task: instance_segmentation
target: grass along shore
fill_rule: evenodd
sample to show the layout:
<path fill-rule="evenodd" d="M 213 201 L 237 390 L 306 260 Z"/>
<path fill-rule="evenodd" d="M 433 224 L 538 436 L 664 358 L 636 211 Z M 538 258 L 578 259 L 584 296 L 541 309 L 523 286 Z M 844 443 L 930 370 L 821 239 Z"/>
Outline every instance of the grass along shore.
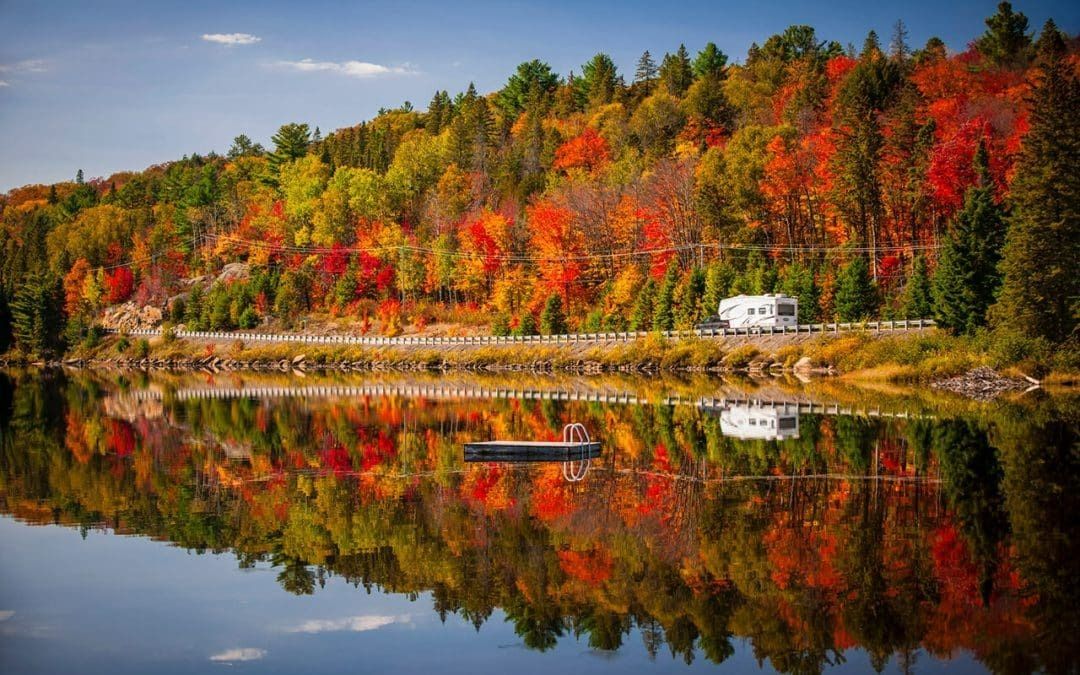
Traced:
<path fill-rule="evenodd" d="M 1019 336 L 956 337 L 936 329 L 917 333 L 891 334 L 853 333 L 838 335 L 803 335 L 797 340 L 665 339 L 657 334 L 628 343 L 551 345 L 523 344 L 448 347 L 323 345 L 286 343 L 250 344 L 241 340 L 208 342 L 162 337 L 146 339 L 120 335 L 104 337 L 95 344 L 78 346 L 67 354 L 65 361 L 96 365 L 168 368 L 281 369 L 302 365 L 311 369 L 438 370 L 530 370 L 584 372 L 732 372 L 782 370 L 836 374 L 849 379 L 903 383 L 929 382 L 958 375 L 980 366 L 989 366 L 1007 375 L 1032 377 L 1060 384 L 1080 384 L 1080 367 L 1076 349 L 1062 347 L 1055 350 Z M 10 353 L 7 363 L 26 361 Z"/>

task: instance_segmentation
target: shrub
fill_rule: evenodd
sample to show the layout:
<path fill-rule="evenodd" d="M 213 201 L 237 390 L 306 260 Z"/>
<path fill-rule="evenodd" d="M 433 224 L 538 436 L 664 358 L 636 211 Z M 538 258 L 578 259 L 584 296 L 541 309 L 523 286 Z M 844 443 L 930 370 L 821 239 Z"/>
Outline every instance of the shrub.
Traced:
<path fill-rule="evenodd" d="M 131 344 L 129 338 L 125 335 L 121 335 L 117 341 L 115 348 L 117 352 L 121 354 L 125 352 L 130 348 Z"/>
<path fill-rule="evenodd" d="M 246 346 L 244 341 L 237 339 L 232 342 L 230 348 L 229 353 L 232 358 L 239 358 L 244 351 Z"/>
<path fill-rule="evenodd" d="M 533 335 L 537 334 L 536 323 L 533 315 L 526 310 L 519 319 L 517 327 L 513 332 L 514 335 Z"/>
<path fill-rule="evenodd" d="M 560 294 L 552 294 L 548 299 L 542 312 L 540 325 L 542 334 L 551 335 L 563 334 L 567 333 L 566 319 L 563 307 L 563 302 Z"/>
<path fill-rule="evenodd" d="M 988 334 L 987 341 L 987 349 L 992 367 L 1000 368 L 1010 366 L 1017 366 L 1043 373 L 1051 361 L 1054 350 L 1051 344 L 1044 338 L 1026 334 L 1016 329 L 1002 327 Z"/>
<path fill-rule="evenodd" d="M 183 323 L 186 311 L 186 300 L 182 297 L 177 297 L 170 306 L 169 317 L 173 323 Z"/>
<path fill-rule="evenodd" d="M 494 315 L 491 328 L 492 335 L 497 336 L 506 336 L 510 334 L 510 323 L 508 318 L 505 313 L 499 312 Z"/>
<path fill-rule="evenodd" d="M 150 345 L 148 339 L 142 338 L 135 344 L 135 358 L 140 359 L 144 359 L 148 357 L 150 352 Z"/>
<path fill-rule="evenodd" d="M 755 345 L 742 345 L 732 350 L 725 355 L 722 362 L 730 368 L 746 368 L 754 358 L 760 354 L 760 350 Z"/>
<path fill-rule="evenodd" d="M 255 328 L 259 322 L 259 317 L 255 309 L 249 306 L 243 310 L 239 317 L 239 327 L 245 329 Z"/>

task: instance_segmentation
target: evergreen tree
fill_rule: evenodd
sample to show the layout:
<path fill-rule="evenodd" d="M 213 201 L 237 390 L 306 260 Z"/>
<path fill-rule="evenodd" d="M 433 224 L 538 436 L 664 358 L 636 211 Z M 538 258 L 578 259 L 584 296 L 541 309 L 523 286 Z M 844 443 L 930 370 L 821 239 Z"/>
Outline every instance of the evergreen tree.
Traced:
<path fill-rule="evenodd" d="M 673 96 L 681 97 L 693 82 L 694 76 L 689 55 L 684 45 L 680 44 L 679 48 L 675 54 L 665 54 L 659 70 L 659 79 L 662 86 Z"/>
<path fill-rule="evenodd" d="M 276 150 L 269 155 L 269 166 L 271 173 L 270 178 L 275 182 L 282 164 L 293 161 L 305 155 L 311 142 L 308 124 L 290 123 L 281 126 L 278 131 L 272 138 Z"/>
<path fill-rule="evenodd" d="M 510 335 L 510 324 L 509 319 L 506 314 L 502 312 L 497 312 L 493 318 L 492 323 L 492 335 L 497 336 L 505 336 Z"/>
<path fill-rule="evenodd" d="M 642 331 L 647 330 L 652 326 L 653 308 L 656 290 L 656 284 L 650 277 L 641 288 L 635 300 L 629 319 L 629 330 L 634 331 Z"/>
<path fill-rule="evenodd" d="M 201 326 L 200 319 L 203 307 L 203 291 L 201 285 L 195 284 L 190 292 L 184 307 L 183 321 L 187 330 L 199 330 Z"/>
<path fill-rule="evenodd" d="M 798 299 L 798 323 L 803 324 L 813 323 L 817 320 L 820 297 L 820 289 L 817 283 L 812 269 L 799 263 L 793 263 L 786 268 L 780 286 L 780 292 Z"/>
<path fill-rule="evenodd" d="M 985 324 L 987 310 L 993 302 L 1000 283 L 1000 275 L 997 269 L 1004 238 L 1004 216 L 1001 209 L 994 201 L 994 187 L 989 172 L 986 145 L 981 142 L 974 159 L 978 182 L 966 192 L 964 208 L 957 216 L 956 221 L 945 239 L 934 277 L 933 290 L 935 317 L 940 325 L 955 332 L 972 333 L 976 328 Z"/>
<path fill-rule="evenodd" d="M 1080 276 L 1077 272 L 1077 262 L 1080 258 L 1080 157 L 1080 82 L 1071 63 L 1065 58 L 1065 42 L 1053 22 L 1047 22 L 1038 45 L 1042 76 L 1031 95 L 1030 130 L 1024 139 L 1023 152 L 1017 166 L 1010 199 L 1011 213 L 1001 267 L 1004 277 L 999 301 L 991 313 L 994 326 L 1019 328 L 1029 334 L 1059 342 L 1074 334 L 1080 314 Z"/>
<path fill-rule="evenodd" d="M 10 305 L 12 331 L 16 346 L 28 354 L 44 358 L 53 356 L 61 350 L 61 337 L 64 331 L 62 312 L 62 298 L 59 283 L 40 274 L 32 274 L 25 278 L 16 291 Z"/>
<path fill-rule="evenodd" d="M 637 63 L 634 82 L 649 85 L 656 79 L 658 72 L 658 68 L 649 51 L 647 49 L 639 59 Z"/>
<path fill-rule="evenodd" d="M 548 297 L 544 308 L 541 315 L 540 326 L 542 334 L 551 335 L 565 334 L 567 331 L 566 318 L 564 310 L 562 298 L 557 292 Z"/>
<path fill-rule="evenodd" d="M 1028 18 L 1022 13 L 1014 12 L 1010 2 L 1000 2 L 994 15 L 986 19 L 987 31 L 974 44 L 983 56 L 996 65 L 1013 66 L 1022 64 L 1026 61 L 1031 44 L 1031 37 L 1028 33 Z"/>
<path fill-rule="evenodd" d="M 246 156 L 261 156 L 265 151 L 261 144 L 255 143 L 245 134 L 241 134 L 235 137 L 231 146 L 227 153 L 228 159 L 235 159 Z"/>
<path fill-rule="evenodd" d="M 531 312 L 525 310 L 519 318 L 518 325 L 514 332 L 517 335 L 533 335 L 537 334 L 536 322 L 534 317 Z"/>
<path fill-rule="evenodd" d="M 714 77 L 722 79 L 724 70 L 727 64 L 728 58 L 714 43 L 709 42 L 702 51 L 697 54 L 692 64 L 692 71 L 694 76 L 699 79 L 706 77 Z"/>
<path fill-rule="evenodd" d="M 673 310 L 675 289 L 677 284 L 677 274 L 673 265 L 668 271 L 660 287 L 654 304 L 652 320 L 652 328 L 656 331 L 671 331 L 674 327 L 674 317 Z"/>
<path fill-rule="evenodd" d="M 12 322 L 8 298 L 6 290 L 0 286 L 0 353 L 6 352 L 10 348 L 13 336 L 12 333 Z"/>
<path fill-rule="evenodd" d="M 924 256 L 918 255 L 913 259 L 910 273 L 907 280 L 904 295 L 902 311 L 903 318 L 927 318 L 931 316 L 933 309 L 931 284 Z"/>
<path fill-rule="evenodd" d="M 709 265 L 706 277 L 706 287 L 703 299 L 703 313 L 707 316 L 715 315 L 718 311 L 720 301 L 729 296 L 729 291 L 735 279 L 735 271 L 730 265 L 724 262 L 717 261 Z"/>
<path fill-rule="evenodd" d="M 512 122 L 524 111 L 531 97 L 533 104 L 545 109 L 560 84 L 560 79 L 547 63 L 537 60 L 533 60 L 519 64 L 516 71 L 509 79 L 506 85 L 498 93 L 496 100 L 507 118 Z"/>
<path fill-rule="evenodd" d="M 582 66 L 582 76 L 574 81 L 578 96 L 579 104 L 591 107 L 596 107 L 610 103 L 614 100 L 621 83 L 621 79 L 618 75 L 616 66 L 609 55 L 602 53 L 598 53 L 587 63 Z"/>
<path fill-rule="evenodd" d="M 867 261 L 864 255 L 856 254 L 848 265 L 843 268 L 838 276 L 835 297 L 835 309 L 840 320 L 846 322 L 866 319 L 873 316 L 877 308 L 876 289 L 871 278 Z"/>
<path fill-rule="evenodd" d="M 680 329 L 692 329 L 698 322 L 702 314 L 702 300 L 705 293 L 706 279 L 706 273 L 700 268 L 694 268 L 679 287 L 678 299 L 675 320 L 676 326 Z"/>

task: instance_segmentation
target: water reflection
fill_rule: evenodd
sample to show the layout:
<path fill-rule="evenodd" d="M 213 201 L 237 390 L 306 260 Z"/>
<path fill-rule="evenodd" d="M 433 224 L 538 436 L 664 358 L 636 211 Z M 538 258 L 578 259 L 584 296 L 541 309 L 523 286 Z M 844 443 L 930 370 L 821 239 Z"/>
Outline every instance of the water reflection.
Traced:
<path fill-rule="evenodd" d="M 845 414 L 866 401 L 809 401 L 804 390 L 716 396 L 632 394 L 615 385 L 584 391 L 555 386 L 527 391 L 579 391 L 579 396 L 514 395 L 515 387 L 467 386 L 445 396 L 406 387 L 288 395 L 232 383 L 229 395 L 210 396 L 211 383 L 112 380 L 56 374 L 5 376 L 0 382 L 0 509 L 21 521 L 147 535 L 196 551 L 232 552 L 241 567 L 272 565 L 281 589 L 296 595 L 320 594 L 330 578 L 384 594 L 429 594 L 437 617 L 458 615 L 480 629 L 501 612 L 528 649 L 544 651 L 575 638 L 605 653 L 639 643 L 653 659 L 665 649 L 682 660 L 724 663 L 746 644 L 756 660 L 782 672 L 817 672 L 864 652 L 873 667 L 911 665 L 919 654 L 943 660 L 968 652 L 991 672 L 1075 672 L 1078 657 L 1076 504 L 1080 480 L 1075 402 L 1062 398 L 979 411 L 915 410 L 875 401 L 876 416 Z M 582 480 L 569 481 L 563 464 L 465 464 L 462 448 L 467 441 L 501 438 L 558 439 L 565 423 L 582 421 L 605 445 Z M 312 633 L 357 630 L 342 618 L 294 625 Z M 507 392 L 486 398 L 469 395 L 485 388 Z M 396 620 L 391 614 L 357 617 L 357 621 Z M 335 383 L 333 387 L 375 387 L 365 383 Z"/>

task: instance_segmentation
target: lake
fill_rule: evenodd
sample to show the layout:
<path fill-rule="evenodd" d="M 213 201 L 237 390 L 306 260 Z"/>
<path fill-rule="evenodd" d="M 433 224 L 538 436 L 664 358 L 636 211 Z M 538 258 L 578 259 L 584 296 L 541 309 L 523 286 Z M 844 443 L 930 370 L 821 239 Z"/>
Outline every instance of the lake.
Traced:
<path fill-rule="evenodd" d="M 1080 668 L 1080 526 L 1080 398 L 1036 393 L 987 405 L 918 391 L 856 389 L 833 381 L 681 379 L 620 377 L 253 374 L 54 371 L 0 373 L 0 668 L 3 672 L 164 673 L 232 669 L 265 672 L 618 672 L 622 671 L 1064 673 Z M 492 439 L 555 440 L 575 421 L 603 446 L 599 457 L 564 462 L 464 462 L 464 443 Z"/>

